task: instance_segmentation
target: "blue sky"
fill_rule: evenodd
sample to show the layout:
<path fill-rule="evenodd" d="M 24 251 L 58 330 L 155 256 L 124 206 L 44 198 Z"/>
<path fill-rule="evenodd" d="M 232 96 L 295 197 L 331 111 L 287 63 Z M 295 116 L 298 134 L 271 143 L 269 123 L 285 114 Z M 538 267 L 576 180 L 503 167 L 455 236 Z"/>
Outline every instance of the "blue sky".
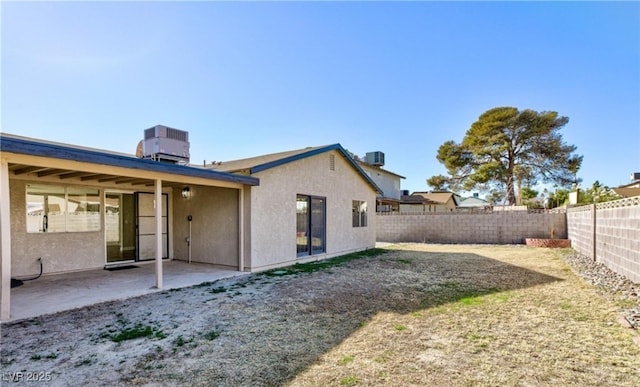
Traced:
<path fill-rule="evenodd" d="M 628 183 L 631 172 L 640 172 L 640 5 L 636 2 L 133 2 L 2 2 L 1 128 L 3 132 L 134 154 L 144 129 L 161 124 L 189 131 L 193 163 L 230 160 L 309 146 L 339 143 L 359 156 L 371 151 L 384 151 L 387 169 L 406 177 L 401 188 L 413 191 L 427 191 L 426 178 L 446 171 L 436 159 L 437 148 L 447 140 L 461 141 L 469 126 L 486 110 L 500 106 L 556 112 L 571 119 L 562 131 L 565 142 L 576 145 L 585 159 L 578 175 L 588 187 L 596 180 L 610 187 Z"/>

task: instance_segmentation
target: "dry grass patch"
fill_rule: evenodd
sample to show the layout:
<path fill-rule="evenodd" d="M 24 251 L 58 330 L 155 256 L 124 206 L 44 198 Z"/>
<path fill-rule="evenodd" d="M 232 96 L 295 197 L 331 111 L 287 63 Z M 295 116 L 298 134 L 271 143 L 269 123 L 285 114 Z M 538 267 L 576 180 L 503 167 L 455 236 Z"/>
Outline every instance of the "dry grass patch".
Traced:
<path fill-rule="evenodd" d="M 604 385 L 634 386 L 640 383 L 640 351 L 632 342 L 630 333 L 616 323 L 612 305 L 597 296 L 592 288 L 573 275 L 561 258 L 565 251 L 496 246 L 440 246 L 411 244 L 396 246 L 403 259 L 412 259 L 416 271 L 440 270 L 440 283 L 430 288 L 436 293 L 425 297 L 442 301 L 422 303 L 428 306 L 406 313 L 380 312 L 365 326 L 344 340 L 291 382 L 294 386 L 336 385 L 346 376 L 356 377 L 359 385 Z M 451 252 L 478 256 L 476 279 L 469 281 L 466 264 L 459 256 L 450 257 Z M 348 370 L 333 366 L 333 359 L 348 352 L 354 359 Z M 491 282 L 490 277 L 500 278 L 498 282 Z M 542 281 L 531 281 L 532 276 Z M 540 279 L 539 274 L 549 276 Z"/>
<path fill-rule="evenodd" d="M 529 385 L 640 386 L 640 347 L 633 344 L 631 332 L 616 323 L 616 305 L 572 273 L 562 258 L 564 251 L 512 246 L 452 246 L 409 244 L 392 246 L 316 264 L 300 265 L 267 273 L 223 280 L 177 291 L 170 291 L 2 325 L 2 371 L 34 370 L 51 373 L 55 385 L 74 385 L 79 380 L 91 380 L 91 385 L 140 385 L 293 386 Z M 128 339 L 116 342 L 111 338 L 126 331 Z"/>

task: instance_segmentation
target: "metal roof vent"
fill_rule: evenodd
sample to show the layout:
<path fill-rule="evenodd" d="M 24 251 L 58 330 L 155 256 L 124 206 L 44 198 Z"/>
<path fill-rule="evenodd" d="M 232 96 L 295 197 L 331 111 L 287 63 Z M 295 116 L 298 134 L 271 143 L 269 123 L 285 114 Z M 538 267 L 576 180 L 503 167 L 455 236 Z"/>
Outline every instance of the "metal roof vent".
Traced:
<path fill-rule="evenodd" d="M 181 130 L 168 127 L 161 125 L 157 125 L 144 131 L 143 150 L 142 149 L 143 158 L 153 159 L 154 160 L 174 163 L 187 164 L 190 158 L 189 149 L 188 132 Z"/>
<path fill-rule="evenodd" d="M 366 163 L 375 166 L 384 166 L 385 162 L 384 157 L 384 153 L 379 151 L 375 151 L 377 152 L 370 152 L 366 153 L 366 157 L 365 159 Z"/>

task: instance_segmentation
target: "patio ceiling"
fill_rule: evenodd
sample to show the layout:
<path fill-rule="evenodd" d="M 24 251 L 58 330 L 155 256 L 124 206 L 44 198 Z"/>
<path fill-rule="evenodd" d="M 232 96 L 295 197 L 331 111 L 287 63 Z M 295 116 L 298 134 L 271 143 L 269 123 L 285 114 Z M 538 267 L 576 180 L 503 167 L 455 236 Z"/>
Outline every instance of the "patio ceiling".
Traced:
<path fill-rule="evenodd" d="M 116 184 L 144 185 L 153 186 L 153 180 L 105 174 L 99 174 L 91 172 L 84 172 L 75 170 L 34 166 L 23 164 L 9 164 L 9 171 L 15 176 L 31 176 L 41 178 L 47 177 L 70 181 L 93 182 L 112 182 Z"/>
<path fill-rule="evenodd" d="M 154 185 L 154 180 L 149 178 L 144 178 L 92 172 L 58 168 L 37 166 L 25 164 L 13 163 L 9 163 L 8 168 L 12 176 L 23 177 L 31 177 L 49 180 L 47 181 L 58 180 L 65 182 L 94 183 L 106 183 L 125 186 L 143 186 L 150 187 Z M 167 181 L 162 185 L 169 186 L 180 186 L 184 183 L 172 182 Z"/>
<path fill-rule="evenodd" d="M 259 180 L 254 177 L 217 171 L 186 165 L 170 163 L 141 158 L 131 155 L 22 137 L 8 134 L 0 133 L 0 146 L 3 161 L 7 163 L 9 176 L 21 179 L 36 179 L 44 181 L 71 182 L 82 184 L 96 184 L 118 186 L 153 186 L 157 180 L 161 180 L 164 186 L 178 186 L 186 184 L 239 188 L 246 185 L 259 185 Z"/>

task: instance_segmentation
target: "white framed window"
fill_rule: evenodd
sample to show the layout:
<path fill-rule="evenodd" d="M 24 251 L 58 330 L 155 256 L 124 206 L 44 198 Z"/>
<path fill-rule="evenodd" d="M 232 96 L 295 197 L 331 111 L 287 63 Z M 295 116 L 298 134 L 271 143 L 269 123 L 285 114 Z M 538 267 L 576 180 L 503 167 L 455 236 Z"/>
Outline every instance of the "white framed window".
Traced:
<path fill-rule="evenodd" d="M 56 185 L 34 184 L 29 184 L 26 188 L 27 233 L 75 232 L 100 231 L 100 193 L 98 188 L 70 187 Z"/>
<path fill-rule="evenodd" d="M 353 224 L 352 222 L 353 227 L 367 227 L 367 201 L 352 200 L 352 214 Z"/>

